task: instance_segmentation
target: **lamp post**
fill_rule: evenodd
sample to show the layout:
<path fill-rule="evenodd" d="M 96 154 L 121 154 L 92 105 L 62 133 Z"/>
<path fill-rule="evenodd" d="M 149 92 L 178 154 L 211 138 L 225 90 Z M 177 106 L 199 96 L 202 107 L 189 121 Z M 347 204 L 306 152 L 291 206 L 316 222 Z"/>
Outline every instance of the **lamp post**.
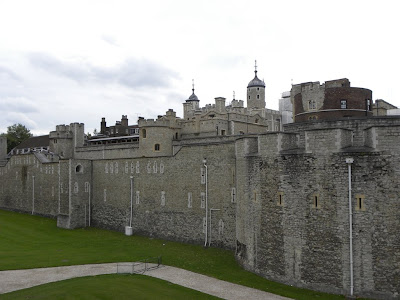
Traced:
<path fill-rule="evenodd" d="M 34 209 L 35 193 L 35 177 L 36 176 L 32 175 L 32 216 L 34 213 Z"/>
<path fill-rule="evenodd" d="M 125 226 L 125 235 L 130 236 L 131 236 L 133 232 L 132 230 L 132 226 L 133 210 L 133 186 L 134 180 L 133 182 L 133 177 L 131 174 L 130 179 L 130 215 L 129 226 Z"/>
<path fill-rule="evenodd" d="M 205 169 L 205 214 L 206 212 L 205 219 L 205 240 L 204 247 L 208 246 L 207 245 L 208 237 L 208 170 L 207 163 L 206 159 L 203 159 L 203 165 Z"/>

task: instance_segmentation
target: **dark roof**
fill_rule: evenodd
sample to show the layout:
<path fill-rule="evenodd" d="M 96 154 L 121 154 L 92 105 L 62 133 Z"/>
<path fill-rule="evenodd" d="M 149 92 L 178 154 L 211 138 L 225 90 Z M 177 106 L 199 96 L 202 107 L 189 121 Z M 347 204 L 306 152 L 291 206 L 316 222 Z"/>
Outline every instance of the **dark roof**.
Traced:
<path fill-rule="evenodd" d="M 249 88 L 250 87 L 265 87 L 265 85 L 264 81 L 260 80 L 257 76 L 256 74 L 254 78 L 254 79 L 250 81 L 247 87 Z"/>
<path fill-rule="evenodd" d="M 16 145 L 15 149 L 37 148 L 35 147 L 48 147 L 49 145 L 49 135 L 45 135 L 41 136 L 35 136 L 28 139 L 22 142 L 17 146 Z"/>
<path fill-rule="evenodd" d="M 194 90 L 192 94 L 186 101 L 186 102 L 191 101 L 199 101 L 198 97 L 194 94 Z"/>

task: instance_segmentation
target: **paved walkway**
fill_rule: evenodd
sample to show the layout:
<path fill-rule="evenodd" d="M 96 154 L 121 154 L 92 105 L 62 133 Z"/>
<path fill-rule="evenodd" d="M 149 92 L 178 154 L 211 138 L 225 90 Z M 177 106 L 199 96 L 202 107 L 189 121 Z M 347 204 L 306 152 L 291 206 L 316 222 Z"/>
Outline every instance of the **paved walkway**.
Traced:
<path fill-rule="evenodd" d="M 144 275 L 155 277 L 176 284 L 196 290 L 225 299 L 253 299 L 276 300 L 290 299 L 284 297 L 220 280 L 196 273 L 181 269 L 169 266 L 163 266 L 159 268 L 146 271 Z M 75 277 L 92 276 L 104 274 L 113 274 L 117 273 L 118 265 L 130 263 L 109 263 L 107 264 L 96 264 L 46 268 L 20 270 L 0 271 L 0 294 L 31 287 L 51 282 L 69 279 Z"/>

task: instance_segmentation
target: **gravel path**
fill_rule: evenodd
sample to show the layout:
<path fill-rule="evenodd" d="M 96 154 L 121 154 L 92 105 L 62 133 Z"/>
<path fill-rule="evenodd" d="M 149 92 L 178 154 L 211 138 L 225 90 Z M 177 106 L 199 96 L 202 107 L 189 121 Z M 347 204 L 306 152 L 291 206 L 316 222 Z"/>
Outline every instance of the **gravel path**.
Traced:
<path fill-rule="evenodd" d="M 19 270 L 0 271 L 0 294 L 31 287 L 51 282 L 69 279 L 75 277 L 92 276 L 104 274 L 117 274 L 118 264 L 120 269 L 133 263 L 109 263 L 107 264 L 95 264 L 46 268 Z M 143 275 L 155 277 L 176 284 L 196 290 L 225 299 L 254 299 L 277 300 L 290 299 L 284 297 L 220 280 L 193 272 L 169 266 L 161 266 L 160 268 L 148 270 Z"/>

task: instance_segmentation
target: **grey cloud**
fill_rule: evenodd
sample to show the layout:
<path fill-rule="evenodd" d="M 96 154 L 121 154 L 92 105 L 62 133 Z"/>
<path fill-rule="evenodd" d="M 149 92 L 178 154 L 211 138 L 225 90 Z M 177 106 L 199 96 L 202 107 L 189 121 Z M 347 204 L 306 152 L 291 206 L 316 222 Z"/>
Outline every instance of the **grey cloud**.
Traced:
<path fill-rule="evenodd" d="M 111 83 L 117 83 L 130 88 L 141 88 L 145 87 L 164 88 L 169 86 L 171 80 L 178 77 L 177 73 L 169 69 L 148 60 L 131 58 L 125 61 L 121 64 L 112 68 L 107 68 L 94 66 L 85 62 L 64 62 L 44 53 L 35 53 L 28 56 L 30 63 L 34 66 L 42 69 L 50 73 L 69 78 L 78 82 L 91 82 L 104 84 Z"/>
<path fill-rule="evenodd" d="M 6 112 L 21 113 L 28 113 L 37 112 L 38 110 L 34 102 L 28 99 L 21 97 L 6 97 L 4 98 L 0 98 L 0 111 Z"/>
<path fill-rule="evenodd" d="M 20 81 L 21 80 L 19 76 L 17 75 L 12 71 L 5 67 L 0 66 L 0 79 L 4 80 L 11 79 L 16 81 Z"/>
<path fill-rule="evenodd" d="M 67 77 L 71 79 L 79 81 L 84 80 L 90 78 L 90 70 L 85 64 L 81 64 L 77 63 L 74 64 L 63 62 L 52 56 L 47 54 L 41 53 L 30 53 L 28 57 L 29 62 L 34 66 L 42 69 L 50 73 L 54 73 L 54 74 Z"/>
<path fill-rule="evenodd" d="M 104 33 L 101 37 L 103 41 L 104 41 L 108 44 L 109 44 L 113 46 L 118 46 L 118 43 L 117 43 L 115 38 L 113 36 L 105 34 Z"/>
<path fill-rule="evenodd" d="M 149 61 L 143 60 L 130 59 L 126 61 L 121 65 L 117 71 L 118 77 L 118 82 L 126 86 L 151 87 L 167 87 L 169 83 L 172 78 L 177 78 L 178 76 L 175 72 Z"/>

